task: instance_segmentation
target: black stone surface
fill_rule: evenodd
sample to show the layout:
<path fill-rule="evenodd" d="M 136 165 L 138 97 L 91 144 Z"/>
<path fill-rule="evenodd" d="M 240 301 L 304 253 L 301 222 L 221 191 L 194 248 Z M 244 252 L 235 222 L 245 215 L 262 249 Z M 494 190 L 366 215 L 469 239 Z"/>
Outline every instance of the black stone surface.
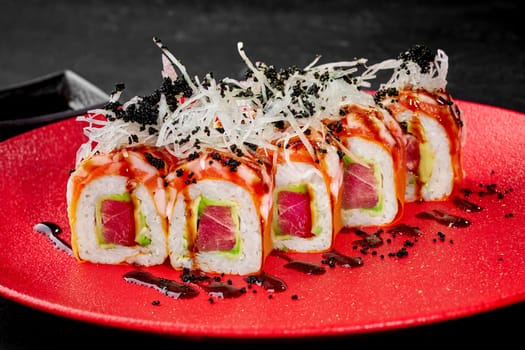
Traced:
<path fill-rule="evenodd" d="M 318 53 L 325 62 L 365 57 L 374 62 L 394 57 L 414 44 L 425 44 L 430 47 L 443 49 L 449 56 L 448 90 L 455 98 L 525 112 L 525 37 L 522 33 L 523 13 L 518 1 L 473 2 L 469 1 L 240 1 L 104 1 L 96 0 L 74 1 L 7 1 L 0 2 L 0 87 L 12 85 L 53 72 L 72 69 L 108 93 L 120 82 L 125 83 L 127 97 L 149 94 L 160 85 L 161 55 L 151 38 L 158 36 L 186 66 L 191 75 L 202 75 L 211 71 L 217 77 L 240 77 L 244 72 L 244 66 L 236 50 L 236 42 L 243 41 L 250 59 L 265 61 L 277 66 L 308 65 Z M 0 297 L 0 349 L 29 349 L 58 346 L 93 348 L 114 342 L 121 348 L 182 348 L 206 346 L 215 348 L 282 345 L 297 348 L 308 345 L 326 348 L 358 348 L 370 347 L 417 348 L 491 345 L 499 344 L 498 348 L 513 344 L 522 347 L 524 303 L 464 318 L 400 330 L 327 338 L 276 340 L 189 339 L 121 330 L 64 318 L 39 311 Z"/>

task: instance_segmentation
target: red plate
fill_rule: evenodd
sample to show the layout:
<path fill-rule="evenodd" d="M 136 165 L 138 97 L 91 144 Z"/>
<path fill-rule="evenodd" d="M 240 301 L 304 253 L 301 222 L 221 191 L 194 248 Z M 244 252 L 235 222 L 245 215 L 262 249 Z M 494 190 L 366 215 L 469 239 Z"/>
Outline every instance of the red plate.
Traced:
<path fill-rule="evenodd" d="M 69 172 L 74 165 L 76 149 L 83 140 L 81 124 L 71 119 L 40 128 L 0 143 L 2 158 L 0 185 L 0 246 L 0 294 L 15 301 L 50 313 L 97 324 L 163 334 L 206 337 L 265 338 L 351 334 L 407 327 L 463 317 L 525 301 L 525 242 L 523 229 L 525 172 L 525 115 L 508 110 L 458 100 L 466 121 L 467 140 L 464 149 L 466 177 L 462 187 L 474 191 L 468 198 L 483 207 L 482 212 L 465 212 L 449 202 L 408 204 L 402 222 L 419 228 L 424 234 L 416 240 L 412 237 L 383 233 L 384 245 L 365 254 L 352 248 L 352 242 L 359 238 L 355 233 L 341 233 L 336 240 L 336 248 L 347 255 L 363 257 L 364 265 L 356 268 L 328 267 L 324 275 L 307 275 L 284 267 L 285 260 L 271 255 L 267 261 L 266 272 L 283 279 L 289 287 L 282 293 L 271 293 L 257 286 L 235 299 L 212 299 L 203 289 L 195 299 L 175 299 L 150 288 L 125 282 L 123 275 L 133 267 L 81 264 L 52 244 L 48 237 L 33 230 L 34 224 L 49 220 L 63 228 L 62 236 L 67 240 L 70 233 L 66 213 L 65 187 Z M 465 228 L 453 228 L 414 216 L 420 211 L 438 209 L 469 219 L 472 224 Z M 145 269 L 157 276 L 180 281 L 180 273 L 164 265 Z M 321 254 L 296 254 L 296 258 L 321 264 Z M 402 248 L 407 239 L 415 244 L 406 246 L 407 255 L 391 256 Z M 233 285 L 241 287 L 247 284 L 239 277 L 232 277 Z M 496 185 L 494 192 L 487 194 L 487 185 Z M 441 241 L 438 232 L 444 233 Z"/>

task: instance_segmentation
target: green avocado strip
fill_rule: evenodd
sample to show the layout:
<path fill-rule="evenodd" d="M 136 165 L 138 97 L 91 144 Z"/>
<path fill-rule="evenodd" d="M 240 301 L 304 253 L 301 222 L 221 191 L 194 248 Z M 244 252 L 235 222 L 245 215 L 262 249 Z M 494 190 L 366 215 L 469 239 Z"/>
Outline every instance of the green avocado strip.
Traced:
<path fill-rule="evenodd" d="M 422 136 L 423 141 L 419 143 L 420 160 L 417 171 L 417 174 L 419 182 L 425 184 L 429 181 L 432 175 L 433 168 L 435 160 L 435 155 L 431 148 L 430 144 L 428 141 L 425 130 L 422 126 L 419 131 Z M 412 134 L 413 131 L 413 126 L 410 121 L 407 125 L 407 131 Z"/>
<path fill-rule="evenodd" d="M 135 240 L 138 244 L 145 247 L 151 244 L 152 240 L 149 234 L 151 230 L 147 224 L 146 218 L 144 214 L 140 209 L 140 204 L 135 211 L 135 219 L 138 229 L 137 231 L 138 233 Z"/>

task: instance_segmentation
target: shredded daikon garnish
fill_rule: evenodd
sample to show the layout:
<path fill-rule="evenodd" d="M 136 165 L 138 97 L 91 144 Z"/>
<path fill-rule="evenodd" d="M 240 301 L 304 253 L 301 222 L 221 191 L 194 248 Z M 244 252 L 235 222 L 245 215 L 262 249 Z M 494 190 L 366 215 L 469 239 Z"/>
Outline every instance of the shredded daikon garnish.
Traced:
<path fill-rule="evenodd" d="M 278 70 L 273 66 L 260 62 L 253 63 L 244 50 L 243 43 L 239 42 L 237 48 L 241 58 L 249 70 L 244 80 L 225 78 L 219 81 L 208 75 L 201 81 L 196 77 L 187 83 L 193 88 L 193 95 L 180 104 L 165 120 L 160 130 L 157 145 L 167 147 L 169 151 L 178 157 L 186 157 L 193 152 L 206 147 L 228 151 L 247 153 L 251 146 L 275 149 L 279 144 L 284 146 L 293 138 L 299 138 L 315 160 L 316 153 L 307 135 L 314 130 L 323 130 L 323 119 L 338 114 L 340 104 L 352 99 L 352 95 L 361 96 L 366 95 L 367 103 L 373 105 L 373 97 L 358 90 L 370 84 L 364 79 L 352 76 L 367 62 L 363 59 L 317 65 L 320 55 L 304 69 L 296 67 Z M 186 80 L 190 79 L 184 67 L 157 40 L 158 44 L 182 73 Z"/>
<path fill-rule="evenodd" d="M 436 55 L 427 47 L 420 45 L 416 45 L 399 55 L 398 59 L 394 60 L 390 59 L 379 63 L 369 68 L 370 72 L 375 72 L 386 69 L 393 70 L 393 74 L 388 81 L 380 85 L 380 90 L 387 89 L 419 88 L 432 92 L 440 90 L 445 90 L 447 84 L 448 64 L 448 57 L 443 50 L 437 50 Z"/>
<path fill-rule="evenodd" d="M 162 86 L 151 95 L 142 97 L 137 96 L 124 103 L 119 102 L 124 86 L 119 84 L 104 108 L 91 111 L 77 120 L 89 123 L 83 130 L 89 140 L 79 148 L 76 163 L 96 152 L 108 152 L 118 148 L 142 144 L 164 147 L 177 158 L 192 157 L 201 150 L 214 149 L 229 152 L 234 155 L 253 154 L 256 148 L 265 152 L 279 149 L 286 150 L 290 141 L 299 139 L 312 157 L 316 161 L 318 142 L 327 139 L 326 121 L 341 119 L 340 108 L 346 104 L 357 104 L 365 106 L 375 106 L 374 96 L 361 90 L 369 87 L 379 71 L 394 70 L 392 77 L 381 88 L 393 88 L 406 85 L 411 85 L 434 89 L 445 86 L 448 67 L 447 56 L 440 50 L 430 64 L 427 51 L 409 51 L 395 60 L 387 60 L 368 67 L 364 58 L 319 64 L 322 56 L 318 55 L 305 68 L 293 67 L 278 69 L 263 62 L 252 62 L 246 53 L 242 42 L 238 43 L 237 50 L 247 69 L 246 76 L 239 80 L 228 78 L 217 80 L 210 74 L 192 78 L 181 61 L 177 59 L 159 39 L 154 38 L 154 42 L 162 51 Z M 352 152 L 344 147 L 344 153 Z"/>

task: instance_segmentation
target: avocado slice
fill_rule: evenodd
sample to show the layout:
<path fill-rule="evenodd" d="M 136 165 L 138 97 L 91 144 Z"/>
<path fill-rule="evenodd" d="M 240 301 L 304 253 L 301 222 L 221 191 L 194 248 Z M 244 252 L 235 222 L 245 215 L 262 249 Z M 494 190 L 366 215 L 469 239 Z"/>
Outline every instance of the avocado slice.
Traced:
<path fill-rule="evenodd" d="M 418 125 L 417 135 L 421 135 L 418 138 L 419 143 L 419 147 L 420 159 L 417 172 L 417 179 L 420 183 L 425 184 L 429 181 L 432 175 L 433 168 L 435 160 L 435 155 L 433 151 L 426 135 L 425 129 L 421 126 L 419 122 L 414 123 L 410 120 L 407 124 L 407 130 L 409 133 L 414 134 L 414 124 Z"/>

